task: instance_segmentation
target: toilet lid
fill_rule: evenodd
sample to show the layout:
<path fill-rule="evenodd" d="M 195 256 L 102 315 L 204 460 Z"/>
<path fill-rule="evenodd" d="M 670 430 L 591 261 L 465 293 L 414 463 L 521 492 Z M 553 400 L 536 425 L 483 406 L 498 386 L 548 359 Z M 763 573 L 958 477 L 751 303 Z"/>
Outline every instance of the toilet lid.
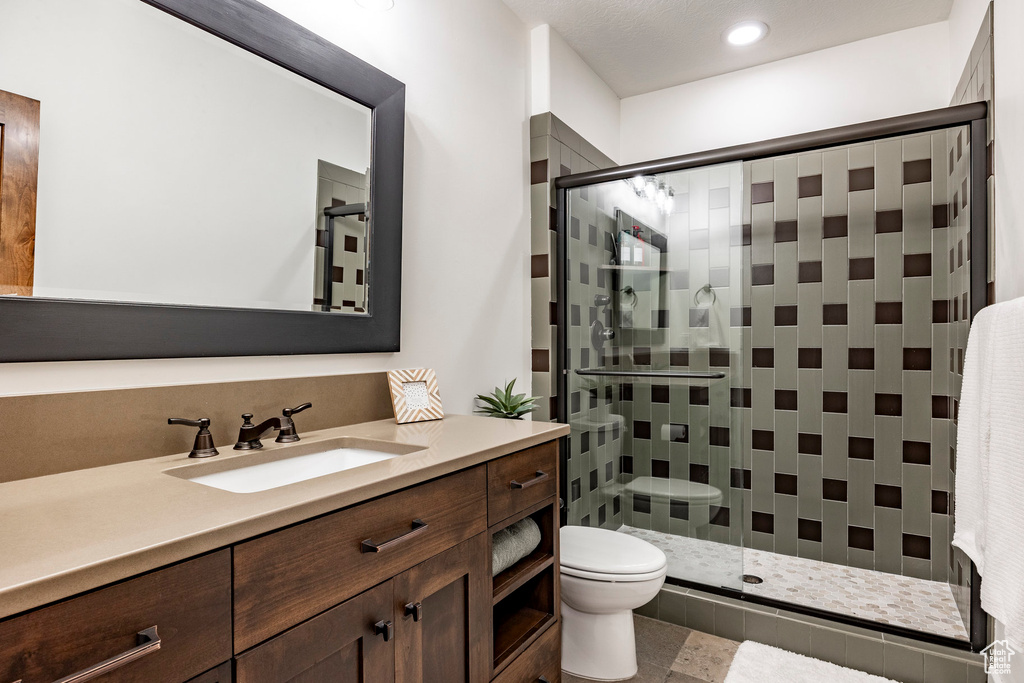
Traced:
<path fill-rule="evenodd" d="M 658 548 L 643 540 L 627 534 L 600 528 L 576 526 L 565 526 L 560 529 L 560 564 L 564 567 L 595 573 L 625 575 L 655 572 L 666 566 L 667 562 L 665 554 Z"/>
<path fill-rule="evenodd" d="M 651 496 L 652 498 L 667 499 L 697 503 L 709 503 L 718 504 L 722 498 L 722 491 L 709 485 L 682 479 L 657 478 L 649 476 L 638 476 L 623 487 L 628 493 Z"/>

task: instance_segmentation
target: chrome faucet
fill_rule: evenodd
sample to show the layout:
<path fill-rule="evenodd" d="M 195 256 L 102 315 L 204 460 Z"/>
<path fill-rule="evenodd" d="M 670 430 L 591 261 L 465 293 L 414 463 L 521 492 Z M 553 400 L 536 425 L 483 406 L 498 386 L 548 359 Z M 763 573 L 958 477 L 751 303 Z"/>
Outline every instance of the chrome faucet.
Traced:
<path fill-rule="evenodd" d="M 300 440 L 292 416 L 313 406 L 308 402 L 291 409 L 284 409 L 281 417 L 270 418 L 257 425 L 252 423 L 253 414 L 247 413 L 241 416 L 244 422 L 240 429 L 238 439 L 234 447 L 235 450 L 248 450 L 259 449 L 264 447 L 260 439 L 272 430 L 280 432 L 275 440 L 278 443 L 292 443 Z"/>

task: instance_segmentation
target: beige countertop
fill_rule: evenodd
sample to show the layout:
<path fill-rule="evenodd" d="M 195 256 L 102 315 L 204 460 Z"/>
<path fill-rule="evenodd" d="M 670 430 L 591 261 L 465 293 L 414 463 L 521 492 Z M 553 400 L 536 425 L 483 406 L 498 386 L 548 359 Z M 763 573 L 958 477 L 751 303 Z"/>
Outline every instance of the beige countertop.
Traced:
<path fill-rule="evenodd" d="M 568 434 L 568 425 L 455 415 L 440 421 L 398 425 L 391 419 L 302 434 L 302 442 L 278 445 L 268 438 L 260 455 L 344 436 L 418 446 L 422 449 L 391 459 L 262 492 L 232 493 L 165 474 L 165 470 L 207 462 L 221 469 L 225 460 L 251 457 L 254 451 L 233 451 L 230 444 L 217 446 L 222 454 L 209 460 L 190 459 L 182 454 L 68 472 L 0 484 L 0 619 L 310 518 L 493 459 Z"/>

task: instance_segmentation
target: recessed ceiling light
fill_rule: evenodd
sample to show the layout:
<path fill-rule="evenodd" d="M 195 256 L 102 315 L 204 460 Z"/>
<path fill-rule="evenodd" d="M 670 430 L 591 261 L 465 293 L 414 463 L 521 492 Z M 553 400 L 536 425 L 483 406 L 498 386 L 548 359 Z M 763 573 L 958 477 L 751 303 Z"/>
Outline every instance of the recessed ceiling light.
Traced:
<path fill-rule="evenodd" d="M 737 46 L 743 46 L 750 45 L 759 41 L 768 33 L 768 27 L 765 23 L 758 21 L 745 21 L 734 25 L 728 29 L 725 35 L 726 41 L 732 45 Z"/>
<path fill-rule="evenodd" d="M 356 0 L 356 3 L 360 6 L 364 8 L 376 11 L 384 11 L 392 9 L 394 5 L 394 0 Z"/>

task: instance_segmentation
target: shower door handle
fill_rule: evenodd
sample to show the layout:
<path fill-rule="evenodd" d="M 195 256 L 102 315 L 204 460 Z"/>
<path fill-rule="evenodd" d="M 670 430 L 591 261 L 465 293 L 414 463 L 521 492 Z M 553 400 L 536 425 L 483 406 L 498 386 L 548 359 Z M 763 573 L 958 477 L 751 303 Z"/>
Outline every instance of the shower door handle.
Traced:
<path fill-rule="evenodd" d="M 534 477 L 528 481 L 524 482 L 520 482 L 516 480 L 512 480 L 510 483 L 510 489 L 523 489 L 531 487 L 548 479 L 549 475 L 545 472 L 541 470 L 537 470 Z"/>

